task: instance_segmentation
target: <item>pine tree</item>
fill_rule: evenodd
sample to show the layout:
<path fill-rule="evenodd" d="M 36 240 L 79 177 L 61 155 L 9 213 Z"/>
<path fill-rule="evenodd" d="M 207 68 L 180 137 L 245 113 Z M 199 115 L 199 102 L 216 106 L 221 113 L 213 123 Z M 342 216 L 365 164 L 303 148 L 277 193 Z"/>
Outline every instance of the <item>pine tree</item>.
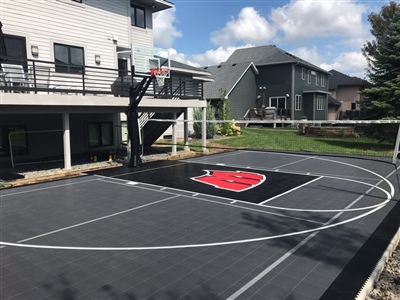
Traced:
<path fill-rule="evenodd" d="M 371 119 L 376 119 L 388 117 L 400 117 L 400 6 L 391 4 L 381 9 L 381 19 L 377 18 L 377 14 L 372 14 L 369 19 L 373 28 L 370 32 L 375 35 L 377 41 L 369 42 L 364 46 L 363 52 L 368 61 L 368 68 L 367 72 L 373 87 L 364 90 L 363 93 L 365 99 L 362 106 L 364 117 Z"/>

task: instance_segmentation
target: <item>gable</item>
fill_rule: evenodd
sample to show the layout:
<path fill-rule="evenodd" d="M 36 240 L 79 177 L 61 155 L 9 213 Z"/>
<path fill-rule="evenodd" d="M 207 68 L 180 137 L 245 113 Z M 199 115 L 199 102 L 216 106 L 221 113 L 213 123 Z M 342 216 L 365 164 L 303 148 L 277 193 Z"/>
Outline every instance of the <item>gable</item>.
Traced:
<path fill-rule="evenodd" d="M 235 87 L 242 77 L 248 72 L 254 72 L 255 74 L 259 73 L 252 63 L 242 63 L 240 64 L 223 64 L 216 66 L 205 67 L 204 70 L 211 73 L 212 78 L 214 78 L 214 82 L 208 82 L 204 83 L 204 97 L 207 99 L 219 99 L 221 95 L 220 90 L 225 89 L 228 96 Z"/>

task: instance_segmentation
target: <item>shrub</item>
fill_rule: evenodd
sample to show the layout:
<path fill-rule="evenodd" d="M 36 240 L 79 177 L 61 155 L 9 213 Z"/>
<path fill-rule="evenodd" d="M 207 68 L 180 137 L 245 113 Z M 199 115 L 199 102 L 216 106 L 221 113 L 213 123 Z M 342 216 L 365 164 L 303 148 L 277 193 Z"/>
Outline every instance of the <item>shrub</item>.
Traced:
<path fill-rule="evenodd" d="M 206 125 L 206 138 L 213 138 L 217 131 L 217 127 L 215 123 L 207 122 Z M 214 106 L 213 108 L 209 102 L 207 103 L 206 116 L 206 120 L 209 121 L 215 121 L 215 111 Z M 194 133 L 194 137 L 199 140 L 202 136 L 202 123 L 200 122 L 194 122 L 193 127 Z M 202 119 L 202 109 L 200 108 L 194 108 L 193 113 L 193 117 L 195 121 L 201 121 Z"/>
<path fill-rule="evenodd" d="M 241 134 L 241 130 L 240 127 L 236 126 L 234 122 L 228 122 L 230 123 L 225 123 L 224 122 L 225 126 L 219 126 L 217 133 L 218 134 L 226 136 L 236 136 Z"/>

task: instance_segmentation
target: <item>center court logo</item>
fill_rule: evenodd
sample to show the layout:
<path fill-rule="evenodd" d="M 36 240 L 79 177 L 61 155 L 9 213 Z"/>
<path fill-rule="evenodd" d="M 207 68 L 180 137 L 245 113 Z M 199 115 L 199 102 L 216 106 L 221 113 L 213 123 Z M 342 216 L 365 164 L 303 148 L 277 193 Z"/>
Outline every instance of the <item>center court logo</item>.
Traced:
<path fill-rule="evenodd" d="M 207 174 L 197 177 L 193 177 L 190 179 L 206 184 L 211 185 L 217 188 L 236 192 L 240 192 L 248 190 L 253 188 L 263 183 L 266 179 L 265 175 L 255 173 L 240 171 L 230 171 L 208 170 L 204 170 Z"/>

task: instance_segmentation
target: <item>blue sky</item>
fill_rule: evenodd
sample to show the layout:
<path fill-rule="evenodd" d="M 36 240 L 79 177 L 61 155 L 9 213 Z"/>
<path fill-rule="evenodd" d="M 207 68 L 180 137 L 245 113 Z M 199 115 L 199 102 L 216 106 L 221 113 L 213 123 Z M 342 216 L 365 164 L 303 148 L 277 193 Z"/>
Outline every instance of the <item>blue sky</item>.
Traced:
<path fill-rule="evenodd" d="M 364 78 L 367 64 L 360 51 L 365 41 L 374 39 L 370 33 L 370 24 L 367 18 L 372 11 L 378 13 L 383 5 L 387 5 L 390 1 L 374 0 L 322 0 L 264 1 L 206 0 L 174 0 L 175 8 L 158 13 L 154 15 L 154 36 L 155 46 L 171 49 L 173 59 L 196 66 L 215 65 L 226 60 L 236 48 L 264 45 L 275 45 L 327 70 L 334 69 L 349 75 Z"/>

